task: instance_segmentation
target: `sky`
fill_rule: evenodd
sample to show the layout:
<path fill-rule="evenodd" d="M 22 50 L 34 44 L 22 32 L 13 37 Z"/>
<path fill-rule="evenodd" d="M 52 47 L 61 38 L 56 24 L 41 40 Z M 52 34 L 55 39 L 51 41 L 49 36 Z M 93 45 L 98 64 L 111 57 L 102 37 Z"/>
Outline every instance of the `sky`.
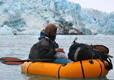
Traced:
<path fill-rule="evenodd" d="M 68 0 L 68 1 L 80 4 L 81 6 L 81 7 L 85 8 L 89 8 L 98 10 L 104 12 L 111 13 L 109 12 L 114 12 L 114 0 Z"/>

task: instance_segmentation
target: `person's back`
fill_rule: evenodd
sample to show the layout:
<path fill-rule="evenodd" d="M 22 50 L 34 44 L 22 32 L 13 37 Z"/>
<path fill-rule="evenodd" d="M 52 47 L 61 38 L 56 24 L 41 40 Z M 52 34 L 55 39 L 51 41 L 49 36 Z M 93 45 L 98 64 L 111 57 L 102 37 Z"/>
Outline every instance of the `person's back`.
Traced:
<path fill-rule="evenodd" d="M 54 44 L 50 39 L 46 38 L 41 38 L 43 39 L 39 40 L 40 41 L 33 45 L 33 46 L 30 51 L 29 58 L 30 59 L 54 59 L 54 56 L 56 52 L 53 47 L 52 49 L 52 47 Z M 58 48 L 58 46 L 55 46 L 55 48 Z M 56 43 L 56 45 L 57 45 L 57 44 Z"/>

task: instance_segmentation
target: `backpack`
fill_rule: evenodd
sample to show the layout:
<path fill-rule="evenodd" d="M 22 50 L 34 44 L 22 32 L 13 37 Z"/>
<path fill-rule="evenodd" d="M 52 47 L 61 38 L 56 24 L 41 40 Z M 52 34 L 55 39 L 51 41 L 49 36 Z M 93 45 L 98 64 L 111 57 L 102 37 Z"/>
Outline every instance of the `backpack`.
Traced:
<path fill-rule="evenodd" d="M 105 69 L 109 70 L 112 69 L 112 65 L 113 67 L 112 62 L 110 58 L 110 55 L 108 55 L 109 51 L 109 50 L 106 46 L 102 45 L 89 45 L 81 43 L 74 42 L 70 47 L 69 49 L 68 58 L 73 61 L 75 62 L 76 61 L 86 60 L 91 59 L 100 59 L 104 64 L 105 66 L 104 60 L 108 62 L 109 65 L 104 67 L 106 68 Z"/>
<path fill-rule="evenodd" d="M 82 44 L 74 43 L 76 44 L 72 44 L 69 50 L 68 56 L 70 60 L 75 61 L 85 60 L 93 58 L 92 57 L 92 52 L 87 44 Z"/>

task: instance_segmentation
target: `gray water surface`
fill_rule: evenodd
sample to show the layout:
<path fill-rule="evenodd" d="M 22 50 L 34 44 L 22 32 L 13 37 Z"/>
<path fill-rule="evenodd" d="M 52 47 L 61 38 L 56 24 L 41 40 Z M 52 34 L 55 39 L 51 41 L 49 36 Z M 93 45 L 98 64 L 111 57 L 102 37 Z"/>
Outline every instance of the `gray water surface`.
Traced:
<path fill-rule="evenodd" d="M 0 58 L 3 57 L 14 57 L 19 58 L 23 60 L 26 60 L 28 57 L 29 52 L 31 47 L 32 47 L 32 45 L 38 41 L 37 38 L 39 36 L 35 35 L 15 35 L 13 36 L 0 36 Z M 62 49 L 63 47 L 67 55 L 70 45 L 71 45 L 73 40 L 77 37 L 77 42 L 81 43 L 94 44 L 99 44 L 107 46 L 109 48 L 110 52 L 109 55 L 110 53 L 113 57 L 114 55 L 114 36 L 99 36 L 77 35 L 65 35 L 67 36 L 62 35 L 59 35 L 56 37 L 56 41 Z M 0 63 L 0 80 L 58 80 L 58 78 L 49 76 L 38 75 L 26 74 L 21 72 L 21 65 L 7 65 Z M 89 80 L 110 80 L 114 79 L 114 70 L 110 70 L 108 74 L 107 73 L 106 77 L 90 79 L 86 79 Z M 84 80 L 82 79 L 78 79 L 66 78 L 62 78 L 59 80 Z M 114 58 L 112 58 L 112 61 L 114 65 Z"/>

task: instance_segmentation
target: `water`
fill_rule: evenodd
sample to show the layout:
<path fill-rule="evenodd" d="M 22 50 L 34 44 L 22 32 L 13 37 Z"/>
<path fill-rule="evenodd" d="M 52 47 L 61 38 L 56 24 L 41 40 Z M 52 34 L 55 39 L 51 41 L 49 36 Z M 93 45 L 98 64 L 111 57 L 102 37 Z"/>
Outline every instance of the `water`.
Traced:
<path fill-rule="evenodd" d="M 16 35 L 12 36 L 0 36 L 0 58 L 3 57 L 14 57 L 19 58 L 23 60 L 26 60 L 28 57 L 29 52 L 31 47 L 32 47 L 32 45 L 38 41 L 37 39 L 38 35 Z M 99 44 L 107 46 L 109 48 L 110 52 L 109 55 L 110 53 L 113 57 L 114 55 L 114 48 L 113 50 L 114 46 L 114 36 L 104 36 L 82 35 L 74 36 L 76 35 L 68 35 L 64 36 L 62 35 L 58 35 L 56 39 L 57 43 L 61 46 L 60 47 L 64 48 L 66 53 L 68 53 L 68 49 L 70 45 L 71 45 L 73 40 L 77 37 L 77 42 L 91 44 Z M 30 74 L 28 75 L 24 73 L 21 73 L 21 65 L 7 65 L 0 63 L 0 80 L 58 80 L 58 78 L 49 76 L 35 75 Z M 105 76 L 107 77 L 103 77 L 99 79 L 106 80 L 110 80 L 114 79 L 114 70 L 112 70 Z M 67 78 L 63 78 L 59 80 L 84 80 L 82 79 L 77 79 Z M 112 61 L 114 65 L 114 58 L 112 58 Z M 88 79 L 91 80 L 99 80 L 94 78 L 95 79 Z"/>

